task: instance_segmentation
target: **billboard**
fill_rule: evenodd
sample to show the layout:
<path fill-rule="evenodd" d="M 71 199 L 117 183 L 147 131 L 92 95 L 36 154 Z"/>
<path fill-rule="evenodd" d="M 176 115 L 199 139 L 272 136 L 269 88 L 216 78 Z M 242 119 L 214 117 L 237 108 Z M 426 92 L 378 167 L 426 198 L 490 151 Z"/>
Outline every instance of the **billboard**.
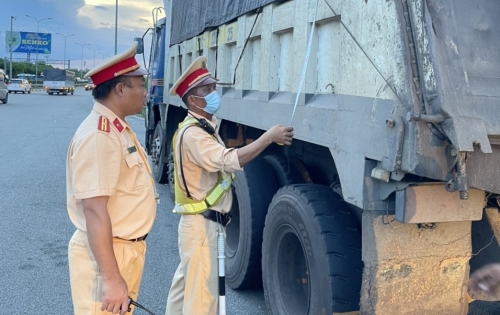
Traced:
<path fill-rule="evenodd" d="M 38 49 L 39 54 L 51 54 L 51 33 L 21 32 L 13 31 L 11 36 L 11 32 L 7 30 L 6 35 L 6 51 L 10 52 L 9 44 L 12 38 L 12 52 L 17 53 L 36 53 Z"/>

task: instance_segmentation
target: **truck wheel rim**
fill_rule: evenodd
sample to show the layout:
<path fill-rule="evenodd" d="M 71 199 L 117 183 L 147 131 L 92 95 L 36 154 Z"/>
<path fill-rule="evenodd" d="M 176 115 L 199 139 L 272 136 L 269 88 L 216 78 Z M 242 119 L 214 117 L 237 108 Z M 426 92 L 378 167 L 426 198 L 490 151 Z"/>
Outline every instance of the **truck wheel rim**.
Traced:
<path fill-rule="evenodd" d="M 168 157 L 168 181 L 171 191 L 174 192 L 174 188 L 173 190 L 174 184 L 174 162 L 173 153 L 171 152 Z"/>
<path fill-rule="evenodd" d="M 155 133 L 155 137 L 152 143 L 153 143 L 152 148 L 152 153 L 151 158 L 152 156 L 152 162 L 155 169 L 155 170 L 158 169 L 159 165 L 160 155 L 160 148 L 161 140 L 159 135 Z"/>
<path fill-rule="evenodd" d="M 281 295 L 280 301 L 289 301 L 282 306 L 286 309 L 286 314 L 307 314 L 310 294 L 310 283 L 309 270 L 301 242 L 292 226 L 287 225 L 283 225 L 277 229 L 274 239 L 279 242 L 278 248 L 273 255 L 277 262 L 276 266 L 278 270 L 272 273 L 272 277 L 277 277 L 274 283 L 279 284 L 275 292 Z M 288 258 L 293 257 L 293 259 Z"/>

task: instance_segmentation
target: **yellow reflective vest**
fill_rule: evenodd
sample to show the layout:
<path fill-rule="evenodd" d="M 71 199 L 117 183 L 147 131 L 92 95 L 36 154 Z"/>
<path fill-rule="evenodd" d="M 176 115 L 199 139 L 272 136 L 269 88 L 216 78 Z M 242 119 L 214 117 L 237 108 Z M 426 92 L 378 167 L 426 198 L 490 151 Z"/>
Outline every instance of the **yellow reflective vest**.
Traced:
<path fill-rule="evenodd" d="M 203 200 L 194 200 L 186 196 L 180 188 L 177 170 L 176 147 L 176 140 L 179 133 L 184 132 L 190 126 L 199 124 L 195 118 L 189 117 L 180 123 L 178 129 L 174 135 L 172 144 L 174 156 L 174 176 L 175 198 L 175 206 L 173 212 L 180 214 L 198 214 L 203 212 L 219 202 L 227 191 L 230 189 L 232 182 L 235 177 L 233 173 L 231 176 L 225 176 L 222 172 L 218 172 L 218 180 L 215 186 L 211 189 Z"/>

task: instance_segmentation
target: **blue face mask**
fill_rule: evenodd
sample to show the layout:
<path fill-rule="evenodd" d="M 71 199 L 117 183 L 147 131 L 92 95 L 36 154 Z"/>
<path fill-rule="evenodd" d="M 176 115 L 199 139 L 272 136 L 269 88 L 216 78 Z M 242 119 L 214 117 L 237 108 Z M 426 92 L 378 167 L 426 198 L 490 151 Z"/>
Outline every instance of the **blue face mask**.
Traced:
<path fill-rule="evenodd" d="M 207 113 L 213 115 L 219 110 L 221 102 L 221 98 L 217 91 L 212 92 L 203 98 L 206 100 L 206 106 L 202 109 Z M 194 96 L 197 97 L 199 96 Z"/>

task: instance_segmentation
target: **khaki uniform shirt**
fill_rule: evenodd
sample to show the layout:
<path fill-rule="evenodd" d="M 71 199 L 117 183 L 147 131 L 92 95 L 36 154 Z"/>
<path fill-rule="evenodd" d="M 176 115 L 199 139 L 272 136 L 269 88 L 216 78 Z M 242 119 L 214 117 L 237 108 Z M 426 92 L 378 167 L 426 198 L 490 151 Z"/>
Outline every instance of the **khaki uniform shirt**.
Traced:
<path fill-rule="evenodd" d="M 223 142 L 217 133 L 215 134 L 217 141 L 209 134 L 201 128 L 196 126 L 185 129 L 183 138 L 182 149 L 182 165 L 187 186 L 193 200 L 201 200 L 205 199 L 207 194 L 218 182 L 218 172 L 220 171 L 227 175 L 241 170 L 237 154 L 237 150 L 233 148 L 226 148 Z M 224 197 L 215 205 L 210 208 L 225 214 L 231 210 L 232 200 L 232 194 L 230 189 Z M 176 164 L 177 180 L 182 191 L 187 196 L 182 180 L 182 176 L 180 171 L 179 146 L 181 135 L 179 132 L 176 139 L 175 150 L 176 154 L 175 158 Z M 216 130 L 218 122 L 214 116 L 208 123 Z M 190 112 L 189 115 L 194 116 L 199 119 L 204 118 L 196 114 Z"/>
<path fill-rule="evenodd" d="M 81 124 L 75 134 L 70 144 L 67 156 L 66 172 L 67 176 L 67 204 L 69 216 L 76 228 L 86 232 L 86 220 L 83 212 L 82 199 L 100 196 L 109 196 L 107 207 L 111 221 L 113 237 L 128 239 L 138 238 L 148 233 L 152 227 L 156 214 L 155 190 L 145 152 L 139 144 L 135 134 L 127 123 L 116 116 L 111 110 L 99 103 L 95 102 L 92 112 Z"/>

